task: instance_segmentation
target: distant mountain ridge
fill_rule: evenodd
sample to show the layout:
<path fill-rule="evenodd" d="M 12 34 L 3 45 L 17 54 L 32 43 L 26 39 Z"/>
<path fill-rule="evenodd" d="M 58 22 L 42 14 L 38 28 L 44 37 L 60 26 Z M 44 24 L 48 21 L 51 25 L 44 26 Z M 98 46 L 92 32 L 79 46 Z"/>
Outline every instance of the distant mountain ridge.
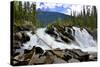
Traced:
<path fill-rule="evenodd" d="M 43 11 L 37 11 L 36 18 L 41 22 L 46 25 L 49 23 L 54 22 L 56 20 L 60 18 L 62 20 L 72 17 L 70 15 L 66 15 L 62 13 L 54 12 L 49 12 L 45 11 L 47 12 Z"/>

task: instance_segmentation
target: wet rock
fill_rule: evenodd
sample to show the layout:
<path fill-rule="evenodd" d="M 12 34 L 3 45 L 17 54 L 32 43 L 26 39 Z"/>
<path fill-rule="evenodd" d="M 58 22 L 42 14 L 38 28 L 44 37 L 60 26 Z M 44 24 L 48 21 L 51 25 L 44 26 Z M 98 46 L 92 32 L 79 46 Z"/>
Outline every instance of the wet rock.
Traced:
<path fill-rule="evenodd" d="M 89 61 L 89 55 L 87 54 L 88 55 L 79 56 L 81 57 L 77 58 L 80 62 L 87 61 Z"/>
<path fill-rule="evenodd" d="M 55 31 L 54 28 L 50 28 L 52 29 L 47 29 L 45 32 L 50 35 L 56 38 L 57 36 L 57 34 L 53 31 Z"/>
<path fill-rule="evenodd" d="M 63 59 L 68 62 L 68 60 L 72 59 L 72 56 L 68 55 L 64 55 L 64 58 Z"/>
<path fill-rule="evenodd" d="M 89 60 L 92 61 L 97 61 L 97 53 L 96 52 L 94 53 L 89 53 Z"/>
<path fill-rule="evenodd" d="M 34 53 L 35 51 L 35 46 L 33 46 L 31 50 L 25 49 L 24 50 L 24 54 L 30 53 Z"/>
<path fill-rule="evenodd" d="M 31 52 L 33 50 L 29 50 L 25 49 L 24 52 L 25 54 Z"/>
<path fill-rule="evenodd" d="M 36 53 L 36 54 L 40 54 L 44 53 L 44 50 L 40 47 L 35 47 Z"/>
<path fill-rule="evenodd" d="M 63 34 L 62 32 L 63 36 L 65 36 L 70 39 L 70 40 L 75 41 L 75 38 L 69 33 L 63 32 Z M 68 30 L 69 30 L 69 29 L 68 28 Z M 71 31 L 71 30 L 70 29 L 70 31 Z"/>
<path fill-rule="evenodd" d="M 46 30 L 45 32 L 50 35 L 56 38 L 54 39 L 59 42 L 63 41 L 67 43 L 70 43 L 71 41 L 75 41 L 75 39 L 72 35 L 72 31 L 68 26 L 67 28 L 67 32 L 65 32 L 65 28 L 67 27 L 59 26 L 55 26 L 51 28 Z M 57 40 L 58 36 L 61 40 Z"/>
<path fill-rule="evenodd" d="M 23 34 L 22 32 L 22 37 L 21 42 L 24 43 L 25 43 L 30 40 L 30 37 L 24 32 Z"/>
<path fill-rule="evenodd" d="M 72 51 L 77 54 L 78 57 L 76 57 L 78 60 L 82 62 L 83 61 L 89 61 L 89 54 L 86 52 L 84 52 L 79 49 L 73 49 Z"/>
<path fill-rule="evenodd" d="M 70 50 L 74 53 L 75 53 L 80 56 L 87 55 L 89 53 L 87 52 L 83 52 L 82 50 L 78 49 L 74 49 Z"/>
<path fill-rule="evenodd" d="M 72 43 L 71 42 L 69 39 L 62 36 L 61 37 L 61 38 L 64 42 L 68 43 Z"/>
<path fill-rule="evenodd" d="M 69 59 L 74 58 L 80 61 L 80 62 L 84 61 L 88 61 L 89 59 L 89 54 L 86 52 L 84 52 L 79 49 L 71 49 L 73 50 L 66 49 L 65 51 L 65 55 L 66 59 L 68 55 L 70 57 L 71 58 Z"/>
<path fill-rule="evenodd" d="M 13 39 L 13 49 L 20 49 L 21 46 L 23 46 L 22 43 L 25 43 L 30 40 L 30 37 L 25 33 L 27 32 L 16 32 L 15 34 L 14 32 Z"/>

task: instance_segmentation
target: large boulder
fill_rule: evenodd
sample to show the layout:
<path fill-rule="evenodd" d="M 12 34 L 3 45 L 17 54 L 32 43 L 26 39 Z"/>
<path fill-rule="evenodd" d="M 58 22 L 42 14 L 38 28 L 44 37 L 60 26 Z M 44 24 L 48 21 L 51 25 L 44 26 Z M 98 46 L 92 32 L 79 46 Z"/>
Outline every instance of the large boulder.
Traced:
<path fill-rule="evenodd" d="M 66 49 L 65 52 L 65 57 L 67 60 L 69 56 L 70 57 L 69 60 L 73 58 L 74 58 L 80 61 L 80 62 L 85 61 L 89 61 L 89 54 L 86 52 L 84 52 L 79 49 L 75 49 L 69 50 L 71 49 Z"/>
<path fill-rule="evenodd" d="M 18 49 L 22 49 L 20 48 L 24 45 L 21 44 L 25 43 L 30 40 L 30 38 L 27 34 L 26 32 L 22 31 L 18 32 L 13 33 L 13 38 L 12 51 L 12 55 L 13 57 L 16 53 L 16 50 Z"/>
<path fill-rule="evenodd" d="M 48 50 L 45 55 L 46 57 L 45 61 L 43 62 L 46 64 L 52 64 L 54 61 L 55 56 L 50 52 Z"/>
<path fill-rule="evenodd" d="M 22 33 L 20 32 L 15 32 L 17 33 L 13 33 L 13 38 L 14 40 L 18 40 L 18 41 L 22 39 Z"/>
<path fill-rule="evenodd" d="M 27 34 L 26 32 L 15 32 L 17 33 L 13 33 L 13 40 L 16 41 L 20 41 L 21 43 L 25 43 L 30 40 L 30 38 Z"/>
<path fill-rule="evenodd" d="M 97 52 L 93 52 L 95 53 L 89 53 L 89 60 L 92 61 L 97 61 Z"/>
<path fill-rule="evenodd" d="M 30 38 L 25 31 L 24 33 L 23 31 L 22 36 L 21 42 L 24 43 L 25 43 L 30 40 Z"/>

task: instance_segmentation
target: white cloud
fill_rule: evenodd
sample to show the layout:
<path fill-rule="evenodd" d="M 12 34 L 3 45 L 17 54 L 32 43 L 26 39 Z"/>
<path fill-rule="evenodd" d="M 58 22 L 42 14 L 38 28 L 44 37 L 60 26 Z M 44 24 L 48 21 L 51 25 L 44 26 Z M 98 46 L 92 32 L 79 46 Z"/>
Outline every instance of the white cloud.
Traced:
<path fill-rule="evenodd" d="M 37 9 L 39 8 L 42 9 L 43 8 L 44 10 L 48 10 L 49 9 L 51 11 L 61 12 L 62 13 L 70 15 L 72 11 L 72 16 L 74 11 L 76 12 L 76 15 L 80 14 L 82 10 L 83 11 L 83 5 L 77 5 L 77 4 L 71 5 L 71 4 L 65 4 L 65 3 L 48 3 L 48 2 L 42 2 L 43 4 L 41 4 L 41 2 L 36 2 L 36 9 Z M 62 6 L 63 9 L 62 9 L 62 12 L 61 11 L 58 11 L 56 10 L 56 7 L 59 7 L 60 10 Z M 90 6 L 88 8 L 91 10 L 92 7 Z M 86 9 L 86 7 L 85 8 Z M 41 5 L 40 4 L 41 4 Z"/>
<path fill-rule="evenodd" d="M 50 8 L 55 8 L 56 4 L 57 3 L 49 3 L 43 2 L 45 3 L 40 6 L 40 3 L 42 2 L 37 2 L 36 5 L 36 9 L 40 8 L 40 9 L 44 8 L 44 9 L 48 8 L 52 9 Z"/>
<path fill-rule="evenodd" d="M 71 9 L 67 9 L 64 13 L 64 14 L 71 15 Z"/>
<path fill-rule="evenodd" d="M 59 7 L 64 6 L 62 7 L 66 8 L 70 6 L 68 4 L 58 3 L 51 3 L 43 2 L 45 3 L 40 6 L 40 3 L 42 2 L 37 2 L 36 5 L 37 10 L 39 8 L 44 8 L 42 7 L 46 8 L 47 8 L 47 7 L 52 9 L 56 7 L 56 6 Z"/>

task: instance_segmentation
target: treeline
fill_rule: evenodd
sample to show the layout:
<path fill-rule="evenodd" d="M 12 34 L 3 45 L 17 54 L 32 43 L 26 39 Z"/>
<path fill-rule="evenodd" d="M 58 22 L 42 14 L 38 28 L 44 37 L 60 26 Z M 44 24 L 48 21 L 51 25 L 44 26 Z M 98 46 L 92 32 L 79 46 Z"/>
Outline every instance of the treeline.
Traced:
<path fill-rule="evenodd" d="M 36 3 L 35 2 L 23 1 L 24 2 L 20 1 L 13 1 L 13 6 L 12 4 L 13 8 L 13 21 L 14 25 L 13 26 L 14 30 L 13 28 L 14 31 L 25 30 L 33 30 L 42 25 L 42 24 L 37 21 L 36 16 Z"/>
<path fill-rule="evenodd" d="M 88 6 L 83 6 L 83 9 L 80 14 L 76 16 L 76 12 L 73 12 L 74 15 L 73 16 L 71 19 L 73 23 L 77 26 L 91 28 L 92 29 L 97 28 L 97 11 L 96 6 L 92 6 L 91 8 Z"/>
<path fill-rule="evenodd" d="M 36 28 L 44 26 L 43 25 L 43 23 L 39 21 L 38 20 L 36 17 L 37 12 L 36 11 L 36 4 L 35 2 L 23 1 L 24 2 L 20 1 L 13 1 L 13 6 L 12 4 L 13 8 L 13 25 L 14 23 L 13 28 L 14 31 L 24 30 L 28 30 L 26 29 L 33 30 L 33 32 Z M 65 20 L 63 20 L 59 18 L 53 22 L 53 25 L 57 25 L 60 26 L 58 25 L 62 26 L 60 25 L 73 26 L 84 27 L 88 28 L 92 30 L 92 29 L 96 29 L 97 27 L 97 11 L 96 6 L 92 6 L 90 9 L 89 6 L 83 6 L 83 10 L 77 15 L 76 16 L 77 12 L 73 11 L 71 15 L 70 14 L 71 18 L 67 18 L 67 16 Z M 49 28 L 52 24 L 48 24 Z"/>
<path fill-rule="evenodd" d="M 96 6 L 92 6 L 90 9 L 89 6 L 83 6 L 83 11 L 82 9 L 81 13 L 77 14 L 77 12 L 73 11 L 71 14 L 71 18 L 68 19 L 67 17 L 66 20 L 62 20 L 59 18 L 55 21 L 54 21 L 53 25 L 55 25 L 62 26 L 60 25 L 64 26 L 62 25 L 67 26 L 76 26 L 84 28 L 82 27 L 87 28 L 90 30 L 97 29 L 97 11 Z M 49 24 L 48 27 L 49 27 L 53 24 Z"/>

